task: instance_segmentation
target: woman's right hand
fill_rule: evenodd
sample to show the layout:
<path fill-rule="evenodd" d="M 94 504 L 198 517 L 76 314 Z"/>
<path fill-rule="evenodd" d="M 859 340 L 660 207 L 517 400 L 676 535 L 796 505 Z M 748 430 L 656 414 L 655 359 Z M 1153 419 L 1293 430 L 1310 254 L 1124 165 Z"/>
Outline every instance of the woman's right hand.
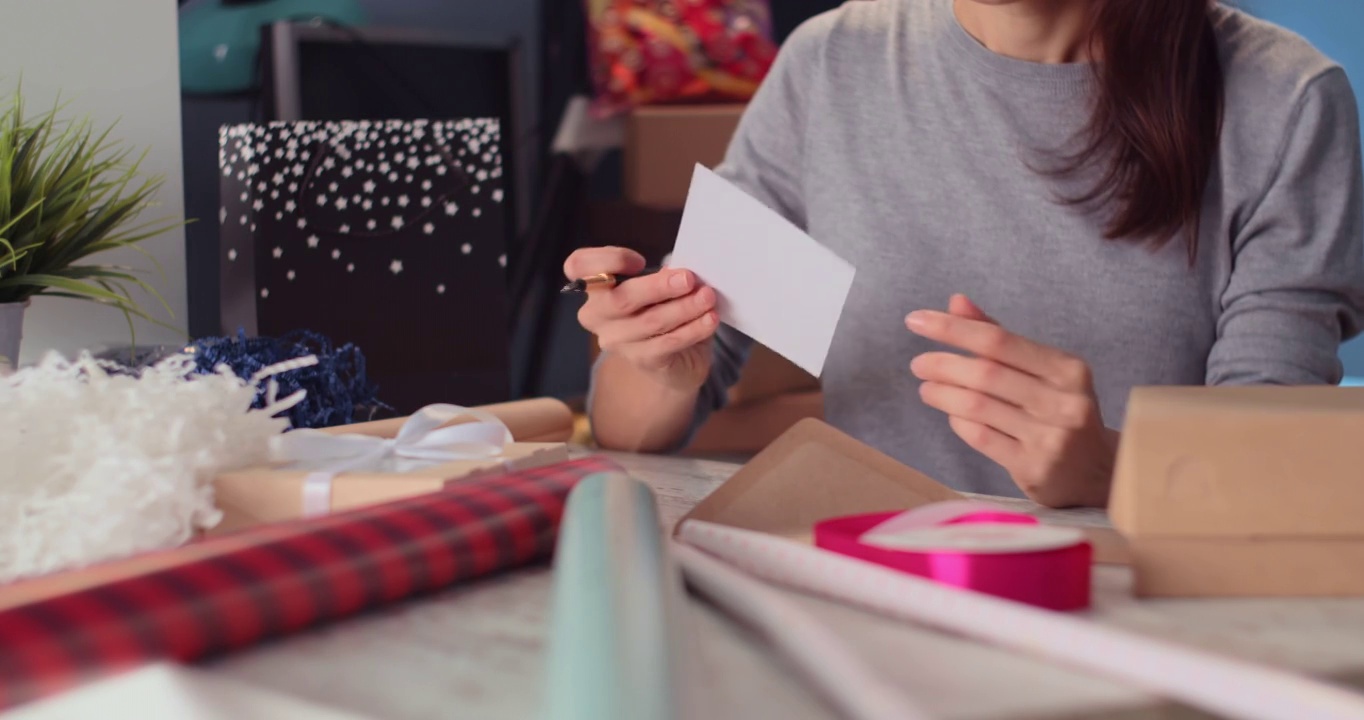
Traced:
<path fill-rule="evenodd" d="M 596 336 L 601 349 L 624 359 L 669 387 L 690 391 L 698 388 L 705 382 L 711 367 L 711 341 L 718 325 L 715 291 L 699 283 L 694 273 L 684 269 L 665 269 L 655 274 L 631 279 L 610 287 L 597 287 L 588 289 L 588 299 L 577 315 L 581 325 Z M 644 270 L 645 260 L 641 255 L 625 248 L 603 247 L 576 250 L 565 262 L 564 273 L 571 280 L 602 274 L 631 275 Z"/>

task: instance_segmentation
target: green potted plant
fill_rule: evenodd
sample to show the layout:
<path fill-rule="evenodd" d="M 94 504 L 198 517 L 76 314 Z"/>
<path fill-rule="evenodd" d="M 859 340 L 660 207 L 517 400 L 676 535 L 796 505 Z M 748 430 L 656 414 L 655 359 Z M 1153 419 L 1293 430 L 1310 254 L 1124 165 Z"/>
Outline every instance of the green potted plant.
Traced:
<path fill-rule="evenodd" d="M 171 313 L 170 308 L 152 286 L 137 276 L 141 271 L 129 267 L 91 263 L 89 259 L 106 251 L 128 248 L 144 253 L 160 269 L 159 262 L 138 244 L 184 223 L 178 220 L 138 221 L 163 184 L 160 177 L 140 178 L 141 159 L 111 138 L 112 126 L 97 134 L 90 119 L 64 120 L 59 116 L 60 106 L 33 118 L 26 118 L 21 88 L 0 118 L 0 358 L 17 366 L 24 313 L 32 297 L 40 295 L 77 298 L 116 308 L 124 314 L 132 333 L 134 315 L 162 325 L 166 324 L 147 314 L 129 293 L 133 286 L 147 291 Z"/>

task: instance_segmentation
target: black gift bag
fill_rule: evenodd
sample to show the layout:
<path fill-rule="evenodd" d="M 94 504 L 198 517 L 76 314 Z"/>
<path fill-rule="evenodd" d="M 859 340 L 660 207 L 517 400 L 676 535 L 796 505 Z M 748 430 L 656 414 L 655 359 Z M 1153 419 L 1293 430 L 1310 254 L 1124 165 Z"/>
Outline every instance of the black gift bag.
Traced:
<path fill-rule="evenodd" d="M 505 271 L 508 227 L 499 124 L 491 118 L 442 121 L 294 122 L 227 126 L 220 131 L 221 197 L 221 312 L 224 333 L 277 336 L 296 329 L 314 330 L 340 343 L 352 342 L 364 352 L 381 400 L 403 415 L 435 401 L 471 405 L 509 399 L 509 305 Z"/>

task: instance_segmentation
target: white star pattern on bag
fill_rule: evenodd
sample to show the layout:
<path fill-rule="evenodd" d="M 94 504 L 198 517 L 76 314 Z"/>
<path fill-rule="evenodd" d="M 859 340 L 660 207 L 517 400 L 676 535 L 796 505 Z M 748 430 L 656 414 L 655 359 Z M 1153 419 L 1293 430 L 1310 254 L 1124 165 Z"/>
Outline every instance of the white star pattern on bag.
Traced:
<path fill-rule="evenodd" d="M 274 212 L 276 222 L 293 213 L 297 228 L 309 228 L 307 198 L 346 214 L 336 232 L 347 236 L 356 222 L 364 223 L 372 232 L 385 225 L 399 232 L 419 225 L 424 236 L 433 236 L 439 231 L 447 238 L 434 217 L 408 218 L 409 214 L 426 215 L 424 208 L 443 208 L 445 217 L 456 217 L 463 208 L 469 218 L 481 218 L 488 205 L 477 197 L 491 178 L 501 178 L 503 162 L 499 152 L 500 136 L 497 121 L 488 119 L 454 121 L 306 122 L 273 126 L 236 126 L 220 130 L 220 159 L 226 177 L 242 180 L 245 189 L 244 208 L 259 218 Z M 436 190 L 432 175 L 448 175 L 449 166 L 457 167 L 472 184 L 456 189 Z M 506 201 L 506 190 L 491 186 L 486 199 L 496 204 Z M 309 249 L 320 249 L 320 235 L 297 233 Z M 460 254 L 471 257 L 474 243 L 458 241 Z M 240 225 L 258 229 L 251 215 L 240 215 Z M 221 225 L 228 221 L 232 209 L 220 207 L 219 218 Z M 402 273 L 402 261 L 394 260 L 388 269 L 396 275 Z M 271 250 L 274 257 L 281 258 L 287 240 Z M 375 144 L 386 149 L 366 158 L 356 154 L 370 152 Z M 285 271 L 289 281 L 297 277 L 297 268 Z M 238 250 L 227 250 L 228 260 L 235 262 Z M 504 269 L 508 260 L 504 254 L 495 257 Z M 340 260 L 341 250 L 330 249 L 331 258 Z M 370 218 L 368 214 L 378 206 L 387 209 Z M 415 206 L 424 210 L 393 214 Z M 354 272 L 355 262 L 346 263 L 347 272 Z M 355 178 L 349 183 L 335 181 L 339 178 Z M 445 294 L 446 285 L 441 283 L 437 292 Z M 285 143 L 284 148 L 270 147 L 274 143 Z M 456 201 L 459 192 L 467 196 Z"/>

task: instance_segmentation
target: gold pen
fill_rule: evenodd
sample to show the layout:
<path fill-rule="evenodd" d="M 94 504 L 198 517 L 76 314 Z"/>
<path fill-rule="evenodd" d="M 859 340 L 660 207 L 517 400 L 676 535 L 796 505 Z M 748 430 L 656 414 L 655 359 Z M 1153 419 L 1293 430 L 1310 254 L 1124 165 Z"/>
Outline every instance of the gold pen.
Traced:
<path fill-rule="evenodd" d="M 642 277 L 660 272 L 664 268 L 647 268 L 639 273 L 631 275 L 620 275 L 608 273 L 603 273 L 571 281 L 562 287 L 561 293 L 577 293 L 586 292 L 590 287 L 605 286 L 612 286 L 633 278 Z"/>

